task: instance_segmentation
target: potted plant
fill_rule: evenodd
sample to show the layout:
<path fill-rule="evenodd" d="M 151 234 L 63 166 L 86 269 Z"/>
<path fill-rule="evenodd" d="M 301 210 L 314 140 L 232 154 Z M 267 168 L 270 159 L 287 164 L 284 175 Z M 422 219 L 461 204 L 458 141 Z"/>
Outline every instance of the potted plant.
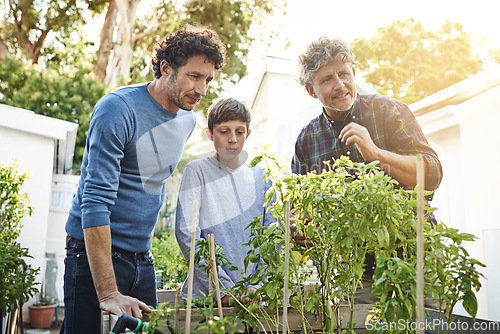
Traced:
<path fill-rule="evenodd" d="M 31 215 L 32 209 L 29 205 L 29 199 L 27 195 L 20 192 L 25 181 L 28 177 L 28 173 L 20 171 L 17 164 L 14 163 L 10 165 L 0 164 L 0 260 L 0 292 L 0 322 L 4 315 L 18 312 L 22 305 L 37 292 L 35 278 L 38 273 L 39 269 L 34 268 L 26 262 L 26 258 L 32 257 L 28 254 L 28 249 L 21 246 L 17 239 L 20 235 L 22 224 L 22 219 L 26 216 Z"/>
<path fill-rule="evenodd" d="M 33 304 L 28 306 L 29 312 L 30 324 L 32 328 L 39 329 L 46 328 L 46 329 L 50 328 L 55 316 L 56 303 L 54 299 L 48 296 L 44 292 L 43 284 L 41 290 L 41 291 L 36 302 Z"/>

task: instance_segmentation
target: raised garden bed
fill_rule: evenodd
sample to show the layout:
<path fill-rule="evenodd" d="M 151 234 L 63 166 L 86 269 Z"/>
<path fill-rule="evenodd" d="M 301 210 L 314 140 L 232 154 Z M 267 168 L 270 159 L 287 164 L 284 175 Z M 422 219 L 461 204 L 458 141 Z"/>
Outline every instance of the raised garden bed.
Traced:
<path fill-rule="evenodd" d="M 353 319 L 356 324 L 355 329 L 357 333 L 367 333 L 365 324 L 365 320 L 369 313 L 369 309 L 372 305 L 355 305 Z M 293 332 L 301 332 L 302 328 L 302 318 L 296 309 L 289 308 L 287 317 L 289 330 Z M 108 334 L 116 323 L 118 316 L 106 312 L 102 312 L 102 334 Z M 170 319 L 176 330 L 181 331 L 186 327 L 186 309 L 178 309 L 175 313 L 174 317 Z M 175 290 L 158 290 L 158 297 L 159 304 L 167 302 L 174 307 L 175 303 Z M 204 317 L 199 309 L 192 309 L 190 327 L 192 331 L 203 323 Z M 313 313 L 307 313 L 306 317 L 309 323 L 313 325 L 313 329 L 320 331 L 322 327 L 320 322 Z M 347 322 L 350 315 L 350 308 L 347 306 L 341 306 L 340 311 L 340 316 Z M 277 328 L 266 324 L 264 328 L 260 328 L 260 332 L 276 332 L 276 330 L 282 331 L 281 325 Z M 224 307 L 223 312 L 224 316 L 234 316 L 234 307 Z M 163 333 L 171 333 L 165 324 L 157 329 Z M 243 323 L 239 323 L 237 329 L 242 333 L 246 331 Z M 161 320 L 166 320 L 168 316 L 164 316 Z M 280 312 L 280 322 L 282 318 L 282 312 Z M 265 324 L 264 316 L 261 321 Z M 217 314 L 216 309 L 213 314 Z"/>

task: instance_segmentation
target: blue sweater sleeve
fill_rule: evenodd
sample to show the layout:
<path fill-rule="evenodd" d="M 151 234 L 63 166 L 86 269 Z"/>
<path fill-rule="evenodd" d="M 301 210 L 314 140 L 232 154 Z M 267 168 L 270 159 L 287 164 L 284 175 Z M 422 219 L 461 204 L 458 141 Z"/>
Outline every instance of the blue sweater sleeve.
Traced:
<path fill-rule="evenodd" d="M 85 228 L 110 224 L 110 214 L 109 207 L 114 205 L 117 194 L 121 169 L 120 163 L 124 155 L 124 149 L 130 138 L 134 124 L 133 118 L 128 111 L 128 107 L 121 98 L 113 94 L 108 94 L 95 106 L 92 116 L 89 132 L 87 138 L 85 159 L 87 165 L 82 198 L 82 228 Z"/>

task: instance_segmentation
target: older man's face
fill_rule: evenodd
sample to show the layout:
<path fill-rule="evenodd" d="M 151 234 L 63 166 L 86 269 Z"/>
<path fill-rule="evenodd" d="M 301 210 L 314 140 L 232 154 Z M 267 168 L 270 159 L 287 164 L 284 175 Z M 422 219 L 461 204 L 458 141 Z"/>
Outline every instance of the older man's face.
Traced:
<path fill-rule="evenodd" d="M 337 119 L 352 107 L 356 97 L 355 74 L 354 67 L 343 61 L 341 57 L 337 57 L 336 59 L 320 67 L 314 74 L 313 79 L 313 83 L 306 85 L 306 89 L 311 96 L 320 100 L 329 116 L 334 119 Z"/>

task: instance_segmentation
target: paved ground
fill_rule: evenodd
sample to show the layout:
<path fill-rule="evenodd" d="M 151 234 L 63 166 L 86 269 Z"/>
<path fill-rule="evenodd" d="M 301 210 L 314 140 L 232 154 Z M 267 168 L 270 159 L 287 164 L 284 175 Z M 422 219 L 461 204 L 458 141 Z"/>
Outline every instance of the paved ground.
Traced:
<path fill-rule="evenodd" d="M 50 334 L 58 334 L 60 331 L 60 329 L 62 322 L 59 320 L 57 325 L 54 321 L 50 330 L 48 330 Z M 29 324 L 25 324 L 24 327 L 24 332 L 28 334 L 32 334 L 27 331 L 31 329 L 31 328 Z M 34 333 L 43 333 L 45 334 L 47 330 L 37 330 L 39 331 Z"/>

